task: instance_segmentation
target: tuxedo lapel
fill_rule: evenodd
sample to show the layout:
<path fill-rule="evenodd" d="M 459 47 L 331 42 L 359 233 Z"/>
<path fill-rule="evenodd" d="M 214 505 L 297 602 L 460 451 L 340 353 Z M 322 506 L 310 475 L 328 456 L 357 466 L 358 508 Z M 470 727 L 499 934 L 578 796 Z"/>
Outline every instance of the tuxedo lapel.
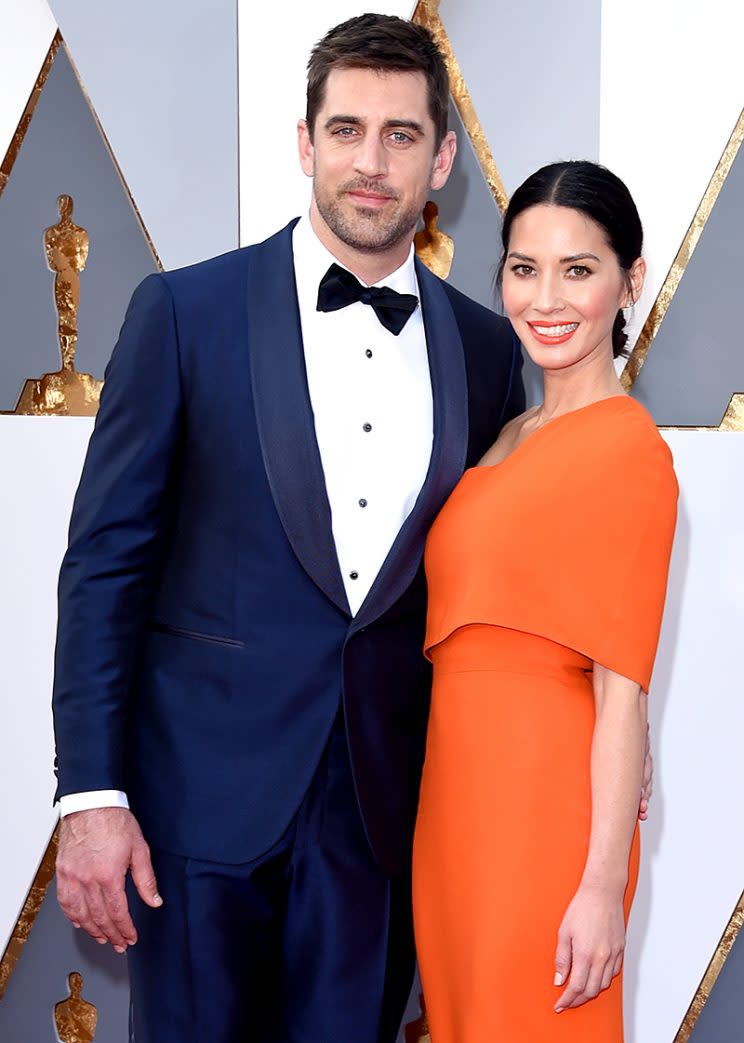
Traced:
<path fill-rule="evenodd" d="M 416 271 L 420 291 L 432 387 L 434 424 L 432 454 L 426 479 L 412 511 L 400 531 L 368 595 L 352 623 L 351 632 L 370 623 L 381 615 L 400 597 L 411 582 L 420 564 L 424 541 L 437 513 L 461 476 L 465 465 L 468 441 L 468 393 L 463 345 L 452 307 L 441 282 L 417 258 Z"/>
<path fill-rule="evenodd" d="M 248 314 L 250 358 L 254 405 L 265 468 L 275 505 L 284 530 L 298 560 L 313 581 L 339 609 L 348 614 L 349 607 L 339 567 L 332 533 L 331 514 L 316 436 L 307 381 L 292 251 L 293 222 L 276 235 L 252 249 L 248 277 Z"/>

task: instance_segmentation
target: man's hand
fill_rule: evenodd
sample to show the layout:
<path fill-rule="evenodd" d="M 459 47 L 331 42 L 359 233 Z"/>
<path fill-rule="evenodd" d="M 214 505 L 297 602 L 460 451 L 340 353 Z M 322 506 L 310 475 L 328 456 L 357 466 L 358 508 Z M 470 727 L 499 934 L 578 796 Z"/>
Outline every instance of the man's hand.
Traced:
<path fill-rule="evenodd" d="M 650 729 L 647 725 L 647 731 L 641 796 L 639 808 L 639 819 L 644 822 L 648 817 L 648 808 L 653 789 L 653 759 L 650 746 Z"/>
<path fill-rule="evenodd" d="M 64 913 L 77 929 L 83 927 L 100 945 L 109 941 L 117 952 L 122 953 L 137 941 L 137 933 L 130 916 L 124 886 L 127 871 L 131 870 L 133 882 L 142 900 L 153 908 L 162 905 L 150 857 L 150 852 L 135 817 L 127 808 L 114 807 L 79 811 L 66 816 L 61 822 L 56 868 L 58 901 Z"/>

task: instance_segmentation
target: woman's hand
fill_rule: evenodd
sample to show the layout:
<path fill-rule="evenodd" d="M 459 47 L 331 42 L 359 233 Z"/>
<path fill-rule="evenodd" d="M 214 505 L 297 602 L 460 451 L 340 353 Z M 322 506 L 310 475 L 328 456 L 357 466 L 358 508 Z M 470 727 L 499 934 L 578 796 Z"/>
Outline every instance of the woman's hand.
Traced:
<path fill-rule="evenodd" d="M 554 1008 L 556 1012 L 577 1007 L 595 997 L 610 985 L 612 978 L 620 971 L 625 945 L 625 928 L 622 889 L 581 884 L 568 908 L 558 933 L 554 985 L 559 986 L 569 982 Z"/>

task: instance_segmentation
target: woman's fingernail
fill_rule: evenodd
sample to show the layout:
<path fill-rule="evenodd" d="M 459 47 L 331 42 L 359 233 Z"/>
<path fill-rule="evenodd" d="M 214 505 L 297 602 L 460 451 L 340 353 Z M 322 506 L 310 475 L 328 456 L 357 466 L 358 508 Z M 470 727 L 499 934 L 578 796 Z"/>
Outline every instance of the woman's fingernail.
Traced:
<path fill-rule="evenodd" d="M 560 1013 L 565 1009 L 562 1007 L 555 1007 L 554 1009 L 556 1013 Z"/>
<path fill-rule="evenodd" d="M 561 986 L 564 980 L 563 976 L 560 972 L 556 972 L 554 978 L 554 986 Z"/>

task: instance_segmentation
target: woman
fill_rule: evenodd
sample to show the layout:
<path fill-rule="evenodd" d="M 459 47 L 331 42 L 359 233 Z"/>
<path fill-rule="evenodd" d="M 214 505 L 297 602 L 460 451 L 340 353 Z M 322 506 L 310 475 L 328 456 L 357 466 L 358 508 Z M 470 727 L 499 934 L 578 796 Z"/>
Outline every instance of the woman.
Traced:
<path fill-rule="evenodd" d="M 414 853 L 414 903 L 418 951 L 433 1043 L 622 1043 L 621 970 L 627 917 L 637 878 L 639 847 L 636 821 L 646 732 L 646 699 L 660 626 L 676 514 L 677 486 L 669 451 L 644 408 L 624 394 L 613 362 L 625 346 L 623 309 L 637 301 L 644 280 L 641 222 L 626 186 L 609 171 L 589 162 L 567 162 L 544 167 L 517 189 L 505 214 L 500 278 L 505 309 L 529 355 L 544 371 L 544 402 L 510 422 L 478 466 L 466 472 L 432 528 L 425 552 L 430 604 L 425 648 L 435 667 L 432 705 Z"/>

